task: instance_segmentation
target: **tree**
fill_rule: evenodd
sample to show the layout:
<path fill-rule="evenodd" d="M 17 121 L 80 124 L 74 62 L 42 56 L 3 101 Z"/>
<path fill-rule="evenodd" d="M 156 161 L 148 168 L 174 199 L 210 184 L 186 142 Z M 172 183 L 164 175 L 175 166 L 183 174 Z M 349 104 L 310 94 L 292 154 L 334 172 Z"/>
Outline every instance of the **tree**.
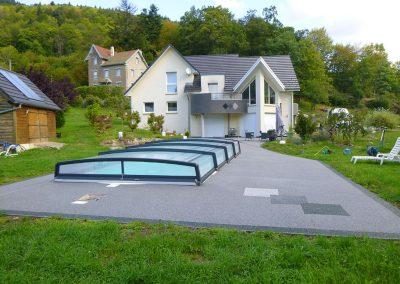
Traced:
<path fill-rule="evenodd" d="M 193 7 L 187 12 L 183 16 L 180 21 L 178 43 L 178 49 L 184 54 L 210 54 L 233 53 L 237 53 L 245 47 L 245 35 L 241 26 L 234 18 L 232 13 L 227 9 L 220 6 L 216 7 L 204 7 L 201 9 L 197 9 Z"/>
<path fill-rule="evenodd" d="M 301 88 L 300 97 L 305 98 L 312 102 L 314 105 L 318 103 L 326 103 L 328 100 L 328 96 L 331 89 L 330 79 L 326 72 L 322 56 L 312 41 L 308 39 L 304 39 L 299 41 L 299 55 L 294 62 L 297 75 L 299 79 Z"/>
<path fill-rule="evenodd" d="M 356 84 L 360 91 L 362 97 L 373 98 L 391 92 L 391 87 L 394 82 L 394 74 L 387 57 L 387 54 L 382 44 L 373 44 L 365 46 L 361 49 L 361 53 L 357 70 L 357 80 Z"/>
<path fill-rule="evenodd" d="M 273 6 L 272 4 L 272 6 L 264 8 L 263 11 L 263 15 L 266 22 L 277 27 L 281 27 L 283 26 L 281 22 L 278 20 L 277 15 L 278 17 L 278 12 L 276 6 Z"/>
<path fill-rule="evenodd" d="M 327 33 L 326 29 L 324 28 L 320 28 L 318 29 L 314 29 L 309 32 L 307 36 L 315 45 L 321 54 L 325 63 L 325 66 L 328 67 L 329 65 L 333 50 L 333 42 L 332 40 Z"/>
<path fill-rule="evenodd" d="M 268 23 L 265 22 L 263 18 L 257 17 L 255 14 L 255 10 L 251 10 L 247 12 L 247 15 L 240 21 L 244 26 L 244 30 L 246 37 L 247 43 L 247 49 L 245 52 L 246 55 L 266 55 L 266 40 L 270 34 L 270 29 Z"/>
<path fill-rule="evenodd" d="M 146 50 L 148 45 L 145 33 L 144 27 L 140 25 L 138 18 L 135 15 L 137 8 L 128 1 L 130 0 L 121 0 L 120 6 L 117 12 L 117 16 L 114 25 L 110 31 L 111 38 L 113 38 L 114 43 L 117 48 L 124 50 L 139 49 Z"/>
<path fill-rule="evenodd" d="M 176 44 L 178 40 L 178 33 L 179 23 L 171 21 L 165 18 L 162 22 L 162 27 L 160 31 L 158 50 L 160 50 L 169 44 L 171 44 L 176 45 Z"/>
<path fill-rule="evenodd" d="M 55 81 L 48 78 L 44 72 L 40 70 L 34 70 L 31 66 L 31 68 L 27 70 L 23 70 L 20 72 L 24 74 L 45 94 L 56 104 L 63 110 L 65 110 L 68 103 L 72 102 L 77 94 L 75 90 L 75 85 L 70 82 L 68 78 L 64 78 L 59 81 Z"/>
<path fill-rule="evenodd" d="M 353 46 L 349 45 L 344 45 L 338 44 L 333 47 L 333 51 L 328 69 L 331 77 L 333 81 L 333 86 L 339 91 L 343 93 L 351 93 L 354 89 L 354 83 L 356 72 L 357 67 L 358 55 L 357 50 Z"/>

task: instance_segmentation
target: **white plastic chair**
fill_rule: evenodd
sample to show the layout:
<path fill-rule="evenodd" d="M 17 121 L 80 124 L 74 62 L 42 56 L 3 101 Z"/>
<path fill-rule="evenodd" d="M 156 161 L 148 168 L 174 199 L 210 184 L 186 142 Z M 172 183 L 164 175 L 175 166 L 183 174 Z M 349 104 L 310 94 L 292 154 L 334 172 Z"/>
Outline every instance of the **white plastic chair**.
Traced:
<path fill-rule="evenodd" d="M 398 137 L 395 144 L 390 152 L 391 153 L 380 153 L 379 152 L 377 156 L 353 156 L 350 161 L 356 164 L 358 160 L 366 160 L 379 161 L 381 166 L 382 165 L 384 161 L 399 162 L 400 162 L 400 154 L 399 156 L 400 150 L 400 137 Z"/>

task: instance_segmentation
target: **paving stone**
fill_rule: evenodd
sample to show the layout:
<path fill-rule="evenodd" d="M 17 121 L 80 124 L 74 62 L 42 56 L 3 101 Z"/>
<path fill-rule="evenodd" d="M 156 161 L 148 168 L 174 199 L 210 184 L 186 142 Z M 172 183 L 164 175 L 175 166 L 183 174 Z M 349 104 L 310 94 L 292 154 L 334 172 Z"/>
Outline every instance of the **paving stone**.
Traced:
<path fill-rule="evenodd" d="M 256 188 L 245 188 L 243 196 L 258 197 L 269 197 L 272 195 L 278 195 L 279 193 L 278 189 L 274 189 Z"/>
<path fill-rule="evenodd" d="M 304 214 L 309 214 L 330 215 L 337 215 L 350 216 L 342 207 L 341 205 L 335 204 L 329 204 L 309 203 L 305 203 L 301 204 Z"/>
<path fill-rule="evenodd" d="M 271 195 L 271 204 L 283 204 L 300 205 L 304 203 L 307 203 L 307 200 L 305 196 L 286 195 Z"/>

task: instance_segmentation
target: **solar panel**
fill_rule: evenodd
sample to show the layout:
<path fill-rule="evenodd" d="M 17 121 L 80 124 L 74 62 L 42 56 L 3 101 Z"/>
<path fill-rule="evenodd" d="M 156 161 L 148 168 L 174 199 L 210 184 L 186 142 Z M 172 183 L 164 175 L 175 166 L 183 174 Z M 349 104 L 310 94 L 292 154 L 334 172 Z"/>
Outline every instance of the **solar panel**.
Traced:
<path fill-rule="evenodd" d="M 16 75 L 10 72 L 4 70 L 0 70 L 0 73 L 12 84 L 27 97 L 31 99 L 43 101 L 44 100 L 29 87 Z"/>

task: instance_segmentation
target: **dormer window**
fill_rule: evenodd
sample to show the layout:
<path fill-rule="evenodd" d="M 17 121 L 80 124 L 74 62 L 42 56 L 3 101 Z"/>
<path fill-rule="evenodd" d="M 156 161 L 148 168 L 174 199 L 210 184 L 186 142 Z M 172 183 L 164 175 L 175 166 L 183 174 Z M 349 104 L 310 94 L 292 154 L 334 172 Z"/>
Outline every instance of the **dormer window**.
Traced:
<path fill-rule="evenodd" d="M 93 60 L 93 64 L 96 65 L 98 64 L 97 57 L 94 57 Z"/>
<path fill-rule="evenodd" d="M 209 83 L 208 86 L 209 91 L 211 94 L 215 94 L 218 93 L 218 83 Z"/>

